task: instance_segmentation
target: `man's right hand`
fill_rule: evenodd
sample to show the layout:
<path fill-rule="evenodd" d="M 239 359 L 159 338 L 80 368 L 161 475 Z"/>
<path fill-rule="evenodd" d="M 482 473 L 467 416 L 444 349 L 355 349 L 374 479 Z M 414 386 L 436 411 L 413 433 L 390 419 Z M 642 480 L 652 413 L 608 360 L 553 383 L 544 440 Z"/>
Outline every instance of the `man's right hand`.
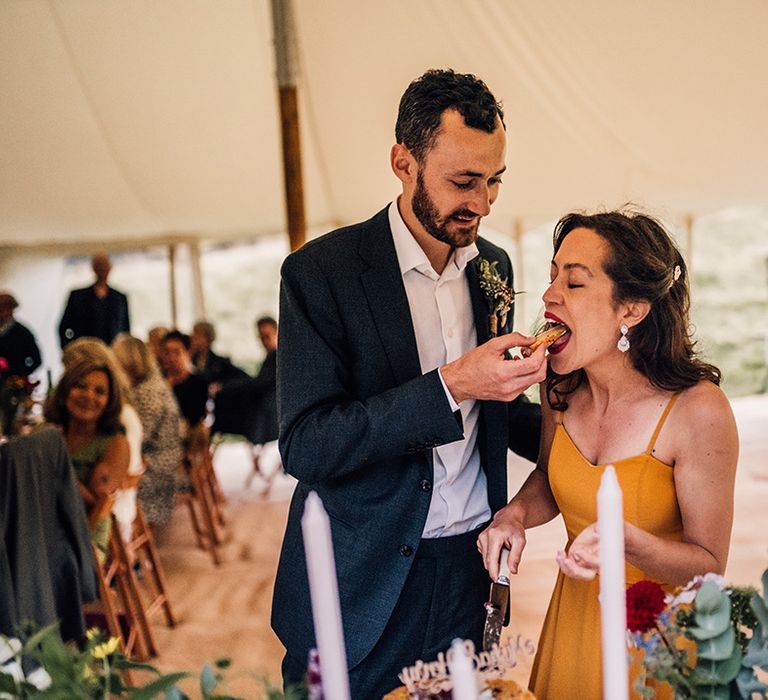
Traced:
<path fill-rule="evenodd" d="M 440 368 L 441 375 L 446 386 L 457 404 L 466 399 L 491 400 L 508 402 L 513 400 L 531 386 L 545 380 L 547 367 L 545 346 L 541 346 L 529 357 L 513 361 L 505 360 L 505 352 L 512 348 L 529 346 L 535 338 L 514 332 L 490 340 Z"/>

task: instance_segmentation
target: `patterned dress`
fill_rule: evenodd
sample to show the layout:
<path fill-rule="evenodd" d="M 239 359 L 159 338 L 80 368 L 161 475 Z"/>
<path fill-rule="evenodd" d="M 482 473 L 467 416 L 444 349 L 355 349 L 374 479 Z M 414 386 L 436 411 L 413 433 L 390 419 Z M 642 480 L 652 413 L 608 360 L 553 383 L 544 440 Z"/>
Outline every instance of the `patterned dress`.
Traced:
<path fill-rule="evenodd" d="M 138 413 L 143 427 L 143 446 L 142 451 L 146 460 L 146 470 L 139 484 L 138 497 L 148 521 L 153 525 L 164 525 L 170 521 L 173 511 L 176 489 L 176 474 L 183 455 L 180 431 L 180 421 L 178 408 L 171 390 L 166 383 L 159 375 L 154 375 L 132 389 L 132 402 Z"/>

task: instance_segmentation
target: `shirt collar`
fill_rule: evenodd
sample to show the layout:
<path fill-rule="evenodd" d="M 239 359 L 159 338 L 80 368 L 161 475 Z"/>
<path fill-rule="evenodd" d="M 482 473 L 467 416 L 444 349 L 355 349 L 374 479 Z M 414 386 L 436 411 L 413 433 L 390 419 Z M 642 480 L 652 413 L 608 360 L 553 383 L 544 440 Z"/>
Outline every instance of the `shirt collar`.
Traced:
<path fill-rule="evenodd" d="M 413 269 L 426 274 L 430 271 L 435 274 L 427 256 L 406 225 L 399 211 L 397 199 L 389 205 L 388 216 L 400 269 L 402 275 Z M 453 266 L 461 273 L 469 261 L 478 256 L 479 252 L 475 242 L 468 246 L 454 249 L 445 270 Z"/>

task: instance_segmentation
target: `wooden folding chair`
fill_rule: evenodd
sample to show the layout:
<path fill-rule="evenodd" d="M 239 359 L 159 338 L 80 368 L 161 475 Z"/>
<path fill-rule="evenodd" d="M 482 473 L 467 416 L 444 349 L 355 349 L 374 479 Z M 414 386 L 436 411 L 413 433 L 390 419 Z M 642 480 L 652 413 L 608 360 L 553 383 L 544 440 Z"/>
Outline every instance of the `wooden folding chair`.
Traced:
<path fill-rule="evenodd" d="M 137 501 L 136 508 L 136 516 L 132 525 L 132 531 L 130 540 L 124 544 L 127 557 L 132 569 L 136 561 L 140 565 L 143 576 L 142 582 L 146 585 L 140 587 L 144 592 L 140 599 L 146 618 L 150 619 L 157 610 L 162 609 L 167 623 L 169 627 L 174 627 L 176 623 L 169 597 L 164 573 L 151 530 L 146 521 L 141 504 Z"/>
<path fill-rule="evenodd" d="M 181 476 L 187 485 L 178 495 L 179 500 L 187 504 L 198 545 L 203 549 L 209 552 L 215 565 L 221 563 L 218 548 L 222 541 L 219 529 L 225 522 L 216 495 L 217 480 L 215 479 L 208 436 L 204 425 L 191 430 L 187 443 L 187 452 L 181 466 Z"/>
<path fill-rule="evenodd" d="M 101 552 L 95 552 L 97 563 L 96 571 L 99 585 L 100 601 L 108 632 L 119 639 L 124 654 L 130 658 L 144 660 L 157 655 L 157 646 L 142 605 L 135 573 L 129 559 L 115 519 L 112 515 L 112 527 L 105 559 L 100 559 Z"/>

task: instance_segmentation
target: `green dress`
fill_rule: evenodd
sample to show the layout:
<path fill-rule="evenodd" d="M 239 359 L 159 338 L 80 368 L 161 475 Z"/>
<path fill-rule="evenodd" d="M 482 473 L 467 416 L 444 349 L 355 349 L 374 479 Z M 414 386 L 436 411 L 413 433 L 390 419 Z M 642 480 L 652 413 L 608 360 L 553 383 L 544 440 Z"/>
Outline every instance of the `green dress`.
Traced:
<path fill-rule="evenodd" d="M 77 450 L 70 453 L 72 464 L 78 479 L 84 486 L 88 487 L 94 467 L 102 460 L 110 442 L 115 434 L 109 435 L 99 435 Z M 111 532 L 111 515 L 107 515 L 98 520 L 91 534 L 91 538 L 101 562 L 105 558 Z"/>

